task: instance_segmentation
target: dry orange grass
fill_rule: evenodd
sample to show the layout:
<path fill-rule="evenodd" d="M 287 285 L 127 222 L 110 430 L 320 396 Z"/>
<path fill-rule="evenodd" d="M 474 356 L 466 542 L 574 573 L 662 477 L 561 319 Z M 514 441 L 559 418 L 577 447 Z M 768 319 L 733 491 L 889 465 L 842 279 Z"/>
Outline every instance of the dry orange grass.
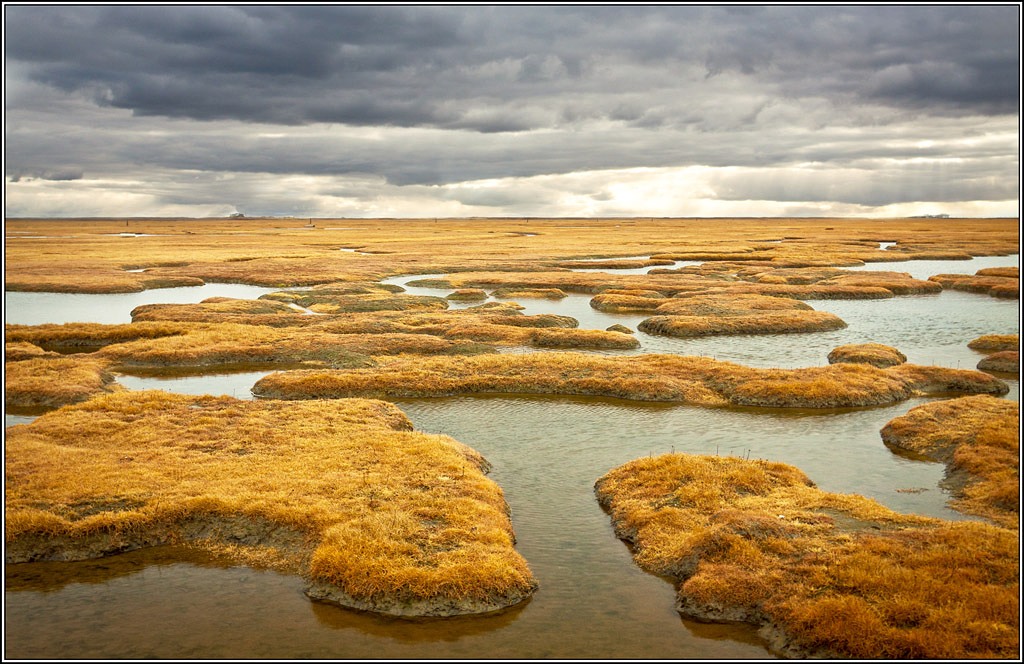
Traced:
<path fill-rule="evenodd" d="M 990 371 L 1008 373 L 1019 373 L 1020 369 L 1019 358 L 1019 352 L 1015 350 L 1011 351 L 998 351 L 979 361 L 977 368 L 984 371 Z"/>
<path fill-rule="evenodd" d="M 596 310 L 610 313 L 651 312 L 655 311 L 667 298 L 660 294 L 655 295 L 632 295 L 622 292 L 610 293 L 606 292 L 594 296 L 590 301 L 590 306 Z"/>
<path fill-rule="evenodd" d="M 8 342 L 27 342 L 46 348 L 68 349 L 86 347 L 100 347 L 112 344 L 144 339 L 153 339 L 185 334 L 192 326 L 174 322 L 141 322 L 129 324 L 69 323 L 65 324 L 47 324 L 30 326 L 5 324 L 5 337 Z"/>
<path fill-rule="evenodd" d="M 36 235 L 42 238 L 9 240 L 5 247 L 5 274 L 8 290 L 63 290 L 77 292 L 123 292 L 172 283 L 220 281 L 289 287 L 336 282 L 375 281 L 387 275 L 500 269 L 532 272 L 578 258 L 649 255 L 665 261 L 674 257 L 772 263 L 776 268 L 795 264 L 848 265 L 914 258 L 1009 254 L 1018 252 L 1018 219 L 957 219 L 939 228 L 923 219 L 578 219 L 373 219 L 315 220 L 310 229 L 308 219 L 251 219 L 235 220 L 143 219 L 91 220 L 4 220 L 9 235 Z M 898 241 L 897 250 L 879 251 L 878 240 Z M 144 238 L 109 236 L 127 231 L 152 235 Z M 339 251 L 357 245 L 361 253 Z M 142 274 L 124 271 L 146 267 Z"/>
<path fill-rule="evenodd" d="M 714 335 L 788 333 L 823 331 L 843 328 L 847 324 L 833 314 L 813 310 L 811 306 L 794 299 L 746 293 L 719 293 L 713 294 L 677 293 L 675 297 L 666 301 L 648 300 L 659 304 L 655 310 L 659 315 L 642 321 L 638 328 L 646 333 L 680 337 L 690 337 Z"/>
<path fill-rule="evenodd" d="M 258 396 L 285 399 L 306 399 L 348 397 L 422 397 L 482 393 L 583 395 L 716 406 L 725 404 L 777 407 L 831 408 L 869 406 L 895 403 L 920 393 L 939 392 L 1006 394 L 1008 385 L 984 372 L 906 365 L 885 369 L 859 364 L 840 364 L 800 369 L 758 369 L 706 358 L 659 355 L 618 357 L 559 352 L 555 353 L 433 357 L 381 357 L 374 368 L 278 372 L 261 379 L 252 389 Z"/>
<path fill-rule="evenodd" d="M 983 352 L 988 351 L 1019 350 L 1019 335 L 1015 334 L 991 334 L 978 337 L 967 344 L 969 348 Z"/>
<path fill-rule="evenodd" d="M 905 415 L 891 420 L 881 431 L 882 440 L 890 447 L 919 454 L 927 458 L 948 464 L 947 481 L 957 498 L 953 506 L 966 512 L 985 516 L 1007 527 L 1019 527 L 1019 407 L 1018 403 L 986 396 L 973 396 L 925 404 L 912 409 Z"/>
<path fill-rule="evenodd" d="M 650 334 L 678 337 L 694 337 L 719 335 L 801 333 L 827 331 L 845 328 L 846 324 L 840 317 L 827 312 L 790 310 L 792 311 L 771 311 L 748 314 L 738 314 L 715 317 L 700 315 L 680 315 L 656 316 L 646 319 L 639 324 L 638 329 Z"/>
<path fill-rule="evenodd" d="M 787 656 L 870 659 L 1015 657 L 1019 647 L 1018 556 L 1017 531 L 978 523 L 948 522 L 898 514 L 865 497 L 822 492 L 795 467 L 765 461 L 677 454 L 634 460 L 600 477 L 594 488 L 601 503 L 610 512 L 617 535 L 633 544 L 637 563 L 648 571 L 674 578 L 679 585 L 677 607 L 683 614 L 704 620 L 734 620 L 760 625 L 773 650 Z"/>
<path fill-rule="evenodd" d="M 949 274 L 932 275 L 929 279 L 940 284 L 946 289 L 985 294 L 995 297 L 1011 299 L 1019 299 L 1019 276 L 1000 276 L 1009 273 L 1008 269 L 998 268 L 994 270 L 983 270 L 975 275 Z M 987 271 L 987 275 L 980 274 Z"/>
<path fill-rule="evenodd" d="M 146 322 L 215 323 L 229 323 L 245 325 L 266 325 L 278 327 L 311 325 L 317 322 L 316 318 L 286 303 L 267 299 L 248 300 L 224 298 L 209 298 L 199 303 L 193 304 L 157 304 L 141 305 L 132 310 L 131 314 L 133 323 Z"/>
<path fill-rule="evenodd" d="M 555 288 L 539 288 L 535 289 L 527 288 L 499 288 L 492 292 L 492 297 L 503 299 L 515 299 L 524 298 L 543 299 L 558 300 L 563 299 L 568 296 L 563 290 Z"/>
<path fill-rule="evenodd" d="M 5 405 L 12 409 L 26 409 L 55 408 L 63 405 L 81 402 L 93 396 L 122 389 L 116 383 L 108 361 L 88 356 L 77 355 L 53 357 L 49 356 L 5 363 Z"/>
<path fill-rule="evenodd" d="M 5 345 L 5 362 L 10 362 L 47 357 L 57 357 L 59 354 L 55 352 L 45 350 L 37 345 L 23 341 L 18 341 L 12 342 L 8 341 Z"/>
<path fill-rule="evenodd" d="M 605 269 L 609 270 L 622 269 L 638 269 L 648 267 L 671 265 L 675 263 L 673 259 L 661 259 L 653 258 L 651 259 L 621 259 L 599 260 L 577 261 L 564 261 L 556 263 L 554 267 L 570 269 Z"/>
<path fill-rule="evenodd" d="M 494 349 L 475 344 L 469 345 L 431 335 L 395 333 L 373 334 L 338 334 L 315 328 L 300 327 L 280 328 L 265 326 L 222 323 L 193 326 L 183 335 L 132 341 L 103 347 L 96 355 L 113 361 L 120 367 L 207 367 L 222 365 L 281 363 L 288 364 L 312 363 L 323 366 L 369 366 L 373 363 L 368 356 L 407 353 L 423 353 L 428 354 L 494 352 Z"/>
<path fill-rule="evenodd" d="M 486 300 L 488 296 L 486 292 L 481 289 L 459 289 L 446 296 L 446 299 L 453 301 L 464 302 L 470 302 Z"/>
<path fill-rule="evenodd" d="M 876 367 L 883 368 L 894 366 L 905 363 L 908 358 L 896 348 L 890 346 L 874 343 L 866 343 L 864 344 L 849 344 L 837 347 L 830 352 L 827 357 L 830 364 L 841 363 L 860 363 L 869 364 Z"/>
<path fill-rule="evenodd" d="M 133 392 L 101 397 L 42 416 L 30 424 L 8 428 L 5 449 L 5 537 L 8 562 L 89 558 L 139 547 L 189 541 L 218 550 L 252 551 L 288 563 L 288 571 L 306 576 L 311 595 L 350 606 L 399 615 L 445 615 L 498 609 L 526 599 L 537 586 L 527 565 L 514 548 L 514 535 L 501 489 L 484 475 L 488 464 L 474 451 L 448 437 L 413 432 L 407 418 L 392 404 L 362 400 L 297 403 L 240 401 L 227 397 L 194 397 L 152 392 Z"/>

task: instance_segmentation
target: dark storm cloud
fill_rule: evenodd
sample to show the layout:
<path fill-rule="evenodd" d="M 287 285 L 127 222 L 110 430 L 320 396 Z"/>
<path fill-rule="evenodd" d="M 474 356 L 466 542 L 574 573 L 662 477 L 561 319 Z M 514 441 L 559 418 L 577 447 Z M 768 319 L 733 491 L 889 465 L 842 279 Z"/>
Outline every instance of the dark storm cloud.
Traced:
<path fill-rule="evenodd" d="M 144 115 L 301 125 L 312 122 L 468 129 L 481 132 L 505 132 L 554 127 L 590 119 L 615 119 L 640 127 L 706 125 L 707 115 L 686 113 L 696 96 L 728 103 L 716 80 L 732 74 L 749 82 L 750 93 L 795 98 L 824 97 L 840 104 L 877 104 L 933 114 L 1015 113 L 1019 102 L 1018 7 L 640 7 L 561 7 L 261 6 L 73 7 L 7 6 L 7 58 L 24 63 L 30 79 L 63 91 L 87 94 L 98 103 Z M 737 124 L 754 124 L 755 113 L 736 117 Z"/>

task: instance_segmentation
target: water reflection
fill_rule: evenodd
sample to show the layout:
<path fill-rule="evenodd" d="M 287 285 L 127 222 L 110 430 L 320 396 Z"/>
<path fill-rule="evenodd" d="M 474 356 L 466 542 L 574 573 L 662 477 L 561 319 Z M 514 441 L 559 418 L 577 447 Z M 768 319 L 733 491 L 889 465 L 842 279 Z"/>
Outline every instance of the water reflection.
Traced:
<path fill-rule="evenodd" d="M 278 289 L 240 284 L 208 283 L 201 286 L 168 288 L 147 290 L 135 293 L 93 294 L 39 292 L 4 292 L 5 303 L 4 312 L 6 324 L 37 325 L 51 323 L 91 322 L 109 324 L 131 323 L 131 310 L 140 305 L 158 303 L 171 303 L 175 304 L 196 303 L 211 297 L 224 297 L 244 299 L 256 299 L 261 295 L 277 291 Z"/>

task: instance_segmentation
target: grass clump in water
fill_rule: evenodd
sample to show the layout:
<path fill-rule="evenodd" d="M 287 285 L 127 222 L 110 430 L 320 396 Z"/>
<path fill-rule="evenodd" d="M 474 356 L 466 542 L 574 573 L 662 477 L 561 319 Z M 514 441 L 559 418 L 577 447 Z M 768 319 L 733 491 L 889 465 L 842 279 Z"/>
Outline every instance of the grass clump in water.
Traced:
<path fill-rule="evenodd" d="M 884 368 L 905 363 L 908 358 L 896 348 L 890 346 L 874 343 L 865 344 L 849 344 L 837 347 L 828 354 L 828 360 L 830 364 L 841 363 L 860 363 L 869 364 L 876 367 Z"/>
<path fill-rule="evenodd" d="M 259 380 L 252 390 L 259 396 L 286 399 L 307 399 L 349 397 L 419 397 L 485 393 L 583 395 L 716 406 L 725 404 L 776 407 L 830 408 L 870 406 L 894 403 L 928 391 L 1005 394 L 1009 386 L 991 375 L 976 371 L 905 365 L 884 369 L 861 364 L 840 364 L 799 369 L 769 369 L 751 368 L 709 358 L 666 355 L 645 355 L 620 357 L 561 352 L 533 354 L 500 354 L 457 357 L 410 357 L 379 358 L 376 367 L 320 371 L 276 372 Z M 608 333 L 627 338 L 626 334 Z"/>
<path fill-rule="evenodd" d="M 477 302 L 486 300 L 488 296 L 484 290 L 480 289 L 457 289 L 445 298 L 449 300 L 459 302 Z"/>
<path fill-rule="evenodd" d="M 930 280 L 940 284 L 942 288 L 990 295 L 990 296 L 1009 299 L 1019 299 L 1019 270 L 1015 268 L 991 268 L 980 270 L 974 275 L 952 274 L 943 274 L 932 276 Z"/>
<path fill-rule="evenodd" d="M 980 370 L 1007 373 L 1019 373 L 1020 368 L 1019 359 L 1019 352 L 1015 350 L 994 352 L 978 362 L 977 367 Z"/>
<path fill-rule="evenodd" d="M 846 323 L 832 313 L 814 311 L 808 304 L 794 299 L 753 294 L 688 294 L 681 294 L 659 305 L 654 311 L 660 315 L 642 321 L 638 328 L 646 333 L 680 337 L 690 337 L 737 334 L 794 333 L 834 330 L 846 327 Z"/>
<path fill-rule="evenodd" d="M 277 550 L 290 569 L 308 579 L 310 595 L 354 607 L 398 615 L 447 615 L 500 609 L 526 599 L 537 586 L 527 565 L 513 547 L 515 540 L 502 492 L 485 474 L 488 465 L 478 453 L 448 437 L 414 432 L 406 416 L 390 403 L 364 400 L 319 401 L 302 403 L 242 401 L 227 397 L 194 397 L 152 392 L 132 392 L 102 397 L 64 408 L 7 431 L 5 501 L 7 562 L 84 559 L 146 546 L 190 541 L 202 547 Z"/>
<path fill-rule="evenodd" d="M 736 458 L 675 454 L 635 460 L 611 471 L 594 484 L 599 501 L 610 513 L 617 535 L 633 544 L 635 561 L 648 571 L 674 578 L 678 585 L 677 610 L 700 620 L 748 622 L 760 626 L 773 651 L 793 657 L 863 658 L 1002 658 L 1015 656 L 1019 645 L 1017 531 L 981 523 L 949 522 L 895 513 L 866 497 L 822 492 L 799 470 L 786 464 Z"/>
<path fill-rule="evenodd" d="M 1019 335 L 1015 334 L 989 334 L 977 338 L 968 343 L 969 348 L 983 352 L 994 351 L 1019 350 Z"/>

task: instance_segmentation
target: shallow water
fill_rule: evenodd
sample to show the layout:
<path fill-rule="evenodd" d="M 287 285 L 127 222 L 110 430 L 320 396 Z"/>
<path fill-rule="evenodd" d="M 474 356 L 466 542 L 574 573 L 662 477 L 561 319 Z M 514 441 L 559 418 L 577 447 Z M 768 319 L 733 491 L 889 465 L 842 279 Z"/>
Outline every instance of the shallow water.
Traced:
<path fill-rule="evenodd" d="M 209 283 L 199 286 L 152 289 L 134 293 L 92 294 L 5 291 L 5 324 L 37 325 L 51 323 L 91 322 L 109 324 L 131 323 L 131 310 L 143 304 L 161 303 L 176 304 L 197 303 L 209 297 L 224 297 L 244 299 L 256 299 L 261 295 L 277 291 L 281 289 L 229 283 Z"/>
<path fill-rule="evenodd" d="M 938 486 L 944 473 L 942 464 L 908 460 L 888 451 L 878 433 L 885 423 L 927 399 L 917 399 L 887 407 L 825 411 L 790 409 L 714 409 L 586 398 L 505 397 L 396 400 L 420 431 L 448 434 L 480 451 L 493 465 L 492 477 L 503 489 L 511 510 L 519 549 L 542 586 L 529 602 L 497 615 L 446 620 L 406 621 L 389 619 L 308 601 L 299 578 L 227 564 L 190 551 L 154 549 L 87 562 L 6 566 L 6 656 L 16 658 L 374 658 L 737 659 L 770 657 L 752 630 L 744 626 L 699 624 L 684 620 L 674 610 L 672 585 L 637 568 L 593 495 L 594 480 L 630 459 L 673 451 L 764 458 L 797 465 L 825 491 L 863 494 L 899 511 L 952 519 L 966 517 L 945 507 L 949 496 Z M 840 344 L 873 341 L 896 346 L 913 362 L 972 368 L 982 356 L 965 345 L 980 334 L 1018 332 L 1018 302 L 950 291 L 941 294 L 870 301 L 816 301 L 811 306 L 838 314 L 850 327 L 829 333 L 680 340 L 637 333 L 644 351 L 710 356 L 754 366 L 806 366 L 826 364 L 828 351 Z M 160 389 L 189 394 L 224 394 L 251 399 L 250 386 L 269 371 L 169 377 L 118 376 L 127 389 Z M 633 327 L 647 315 L 606 315 L 589 307 L 590 296 L 574 295 L 561 301 L 521 299 L 527 313 L 560 313 L 579 318 L 580 327 L 602 329 L 617 321 Z M 65 306 L 57 299 L 37 310 L 51 315 Z M 1020 398 L 1017 377 L 1004 377 L 1011 386 L 1010 399 Z M 103 307 L 82 304 L 78 311 L 100 316 Z M 7 415 L 7 426 L 33 419 Z M 409 293 L 445 294 L 438 290 L 408 288 Z M 156 301 L 171 290 L 145 292 Z M 876 269 L 906 270 L 889 263 Z"/>

